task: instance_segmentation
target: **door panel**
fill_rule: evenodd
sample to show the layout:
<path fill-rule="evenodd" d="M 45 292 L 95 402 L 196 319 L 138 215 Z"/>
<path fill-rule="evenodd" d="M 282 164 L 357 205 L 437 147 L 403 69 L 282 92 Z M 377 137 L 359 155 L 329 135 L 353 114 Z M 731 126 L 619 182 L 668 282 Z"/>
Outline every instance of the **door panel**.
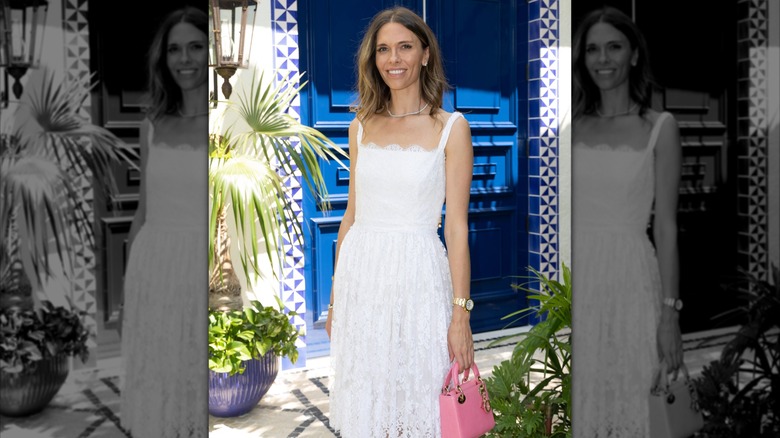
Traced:
<path fill-rule="evenodd" d="M 510 287 L 526 264 L 527 252 L 517 235 L 523 230 L 519 217 L 525 213 L 526 192 L 519 193 L 526 186 L 518 183 L 526 156 L 518 153 L 518 137 L 524 138 L 526 121 L 518 119 L 518 108 L 524 83 L 519 85 L 517 72 L 518 44 L 525 43 L 525 38 L 517 39 L 526 29 L 514 1 L 507 0 L 459 0 L 454 2 L 427 1 L 425 6 L 427 21 L 439 39 L 445 62 L 445 70 L 452 89 L 445 96 L 444 110 L 463 112 L 472 127 L 475 161 L 469 217 L 469 236 L 472 265 L 472 295 L 478 306 L 471 320 L 475 332 L 503 328 L 501 316 L 525 306 L 525 300 Z M 355 97 L 355 54 L 366 27 L 375 13 L 398 2 L 422 15 L 423 1 L 335 1 L 301 2 L 301 68 L 310 82 L 305 90 L 301 112 L 304 123 L 319 129 L 344 150 L 348 149 L 348 126 L 354 116 L 348 109 Z M 327 349 L 326 340 L 319 346 L 317 331 L 326 320 L 338 227 L 346 205 L 349 177 L 349 172 L 329 162 L 324 168 L 332 210 L 326 214 L 318 208 L 309 193 L 304 200 L 307 299 L 309 331 L 307 336 L 308 356 Z"/>

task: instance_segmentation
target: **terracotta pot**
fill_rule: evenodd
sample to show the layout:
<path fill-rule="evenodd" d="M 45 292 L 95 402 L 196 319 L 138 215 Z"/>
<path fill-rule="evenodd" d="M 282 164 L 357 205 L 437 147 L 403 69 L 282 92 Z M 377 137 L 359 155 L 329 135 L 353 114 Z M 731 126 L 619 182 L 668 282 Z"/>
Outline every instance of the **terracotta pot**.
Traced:
<path fill-rule="evenodd" d="M 277 356 L 272 353 L 268 353 L 260 359 L 255 359 L 245 362 L 246 368 L 243 374 L 237 374 L 230 376 L 226 373 L 217 373 L 209 370 L 209 413 L 214 416 L 221 417 L 232 417 L 241 415 L 250 411 L 256 406 L 275 380 L 279 370 L 279 361 Z"/>
<path fill-rule="evenodd" d="M 62 354 L 52 358 L 44 359 L 38 362 L 34 370 L 30 372 L 13 373 L 0 372 L 0 388 L 0 414 L 13 417 L 26 416 L 42 411 L 51 401 L 63 385 L 68 375 L 69 370 L 68 366 L 67 355 Z"/>

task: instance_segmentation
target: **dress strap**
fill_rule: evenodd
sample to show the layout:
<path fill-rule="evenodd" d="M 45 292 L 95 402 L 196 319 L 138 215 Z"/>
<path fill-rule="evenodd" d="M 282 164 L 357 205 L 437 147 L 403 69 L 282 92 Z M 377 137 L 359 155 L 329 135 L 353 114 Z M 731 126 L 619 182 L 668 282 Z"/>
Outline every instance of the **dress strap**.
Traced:
<path fill-rule="evenodd" d="M 153 144 L 154 136 L 154 123 L 148 118 L 146 118 L 143 122 L 146 124 L 147 132 L 146 138 L 148 147 L 151 148 Z"/>
<path fill-rule="evenodd" d="M 653 127 L 647 148 L 647 151 L 654 150 L 661 128 L 666 118 L 673 116 L 668 112 L 662 112 L 657 119 Z"/>
<path fill-rule="evenodd" d="M 437 148 L 439 150 L 444 149 L 447 143 L 450 132 L 453 124 L 459 117 L 463 117 L 460 112 L 453 112 L 448 119 L 442 133 L 439 144 Z"/>
<path fill-rule="evenodd" d="M 357 145 L 361 145 L 362 144 L 363 132 L 363 127 L 362 123 L 358 118 L 358 126 L 357 141 Z"/>

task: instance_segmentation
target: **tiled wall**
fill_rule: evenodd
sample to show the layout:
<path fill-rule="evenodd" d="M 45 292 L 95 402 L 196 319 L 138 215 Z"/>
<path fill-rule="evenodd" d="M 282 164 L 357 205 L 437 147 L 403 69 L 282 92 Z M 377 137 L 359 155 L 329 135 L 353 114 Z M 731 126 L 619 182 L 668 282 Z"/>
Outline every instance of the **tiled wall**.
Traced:
<path fill-rule="evenodd" d="M 89 77 L 90 73 L 89 62 L 90 57 L 89 42 L 89 31 L 87 19 L 88 0 L 63 0 L 62 5 L 62 19 L 64 35 L 65 71 L 67 80 L 79 80 Z M 79 308 L 87 311 L 86 325 L 95 337 L 96 331 L 96 293 L 95 254 L 93 250 L 86 245 L 78 244 L 74 249 L 75 255 L 73 277 L 71 283 L 73 303 Z M 94 221 L 93 194 L 91 175 L 85 175 L 76 182 L 81 191 L 82 201 L 89 216 L 90 221 Z M 82 104 L 80 115 L 87 121 L 91 120 L 91 108 L 89 99 Z M 94 366 L 96 355 L 93 354 L 86 366 Z M 74 361 L 74 366 L 81 367 L 81 361 Z M 76 237 L 76 229 L 71 230 Z M 78 242 L 79 238 L 75 238 L 73 242 Z"/>
<path fill-rule="evenodd" d="M 271 5 L 271 13 L 274 47 L 274 67 L 277 81 L 293 78 L 299 72 L 298 15 L 298 0 L 272 0 Z M 285 234 L 283 242 L 284 259 L 282 269 L 281 297 L 287 309 L 299 313 L 291 320 L 296 327 L 305 329 L 304 315 L 306 311 L 306 286 L 304 274 L 304 250 L 302 242 L 290 242 Z M 284 180 L 291 197 L 291 204 L 300 222 L 304 223 L 302 201 L 303 197 L 302 176 L 297 167 L 292 175 L 286 175 Z M 305 366 L 305 335 L 298 339 L 297 347 L 300 353 L 297 366 Z M 300 120 L 300 97 L 296 96 L 289 111 L 290 115 Z M 286 358 L 282 368 L 288 368 L 292 366 Z M 297 141 L 292 146 L 298 147 Z"/>
<path fill-rule="evenodd" d="M 739 161 L 738 168 L 739 266 L 753 275 L 766 280 L 768 269 L 768 180 L 767 176 L 768 138 L 767 104 L 768 90 L 767 78 L 768 42 L 768 0 L 739 0 L 739 22 L 738 61 L 740 65 L 740 73 L 737 98 L 739 111 L 737 136 Z"/>
<path fill-rule="evenodd" d="M 560 151 L 559 120 L 559 82 L 560 0 L 530 0 L 528 4 L 529 36 L 528 108 L 529 140 L 529 215 L 533 217 L 529 222 L 529 239 L 530 265 L 549 277 L 557 276 L 559 261 L 559 155 Z"/>

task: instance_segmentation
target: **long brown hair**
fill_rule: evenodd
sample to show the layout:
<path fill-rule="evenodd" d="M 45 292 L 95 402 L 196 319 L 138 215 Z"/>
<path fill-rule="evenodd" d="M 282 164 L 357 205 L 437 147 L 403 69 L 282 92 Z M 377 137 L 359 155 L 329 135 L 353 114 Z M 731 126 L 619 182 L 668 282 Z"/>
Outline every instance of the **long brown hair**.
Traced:
<path fill-rule="evenodd" d="M 639 114 L 643 115 L 651 105 L 653 87 L 657 86 L 653 80 L 649 63 L 647 44 L 641 32 L 631 18 L 616 8 L 607 6 L 590 12 L 579 25 L 574 35 L 573 62 L 573 118 L 594 113 L 600 103 L 600 91 L 590 76 L 585 65 L 585 54 L 587 33 L 594 24 L 605 23 L 611 25 L 626 36 L 629 42 L 631 49 L 637 52 L 637 64 L 630 69 L 629 76 L 629 88 L 630 98 L 639 104 Z"/>
<path fill-rule="evenodd" d="M 356 113 L 359 120 L 364 121 L 377 113 L 386 110 L 390 95 L 390 89 L 385 83 L 376 67 L 376 38 L 381 27 L 388 23 L 399 23 L 415 34 L 420 40 L 424 49 L 428 47 L 429 55 L 427 66 L 422 68 L 420 78 L 422 99 L 430 105 L 430 113 L 432 117 L 442 106 L 444 91 L 449 88 L 444 72 L 441 52 L 436 37 L 428 25 L 414 12 L 404 7 L 397 6 L 382 11 L 375 15 L 366 30 L 357 54 L 357 85 L 358 97 L 351 109 Z"/>
<path fill-rule="evenodd" d="M 166 17 L 155 35 L 147 56 L 148 86 L 147 84 L 149 105 L 147 112 L 149 119 L 154 120 L 165 114 L 174 114 L 179 108 L 182 98 L 181 89 L 172 77 L 167 65 L 167 55 L 168 35 L 171 29 L 178 23 L 189 23 L 207 35 L 208 29 L 208 14 L 203 10 L 187 6 L 172 12 Z"/>

